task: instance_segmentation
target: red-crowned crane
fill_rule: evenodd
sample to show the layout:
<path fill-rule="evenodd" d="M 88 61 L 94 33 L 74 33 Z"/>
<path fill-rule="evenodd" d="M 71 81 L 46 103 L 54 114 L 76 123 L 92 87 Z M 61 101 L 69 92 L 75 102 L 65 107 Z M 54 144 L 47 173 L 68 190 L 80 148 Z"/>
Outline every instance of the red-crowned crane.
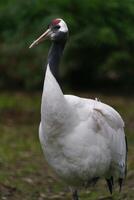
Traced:
<path fill-rule="evenodd" d="M 61 179 L 62 179 L 72 188 L 73 200 L 78 200 L 77 190 L 82 187 L 86 187 L 93 183 L 96 183 L 99 178 L 105 178 L 107 182 L 111 194 L 114 180 L 117 180 L 121 189 L 122 182 L 125 177 L 126 173 L 127 147 L 124 131 L 124 123 L 120 115 L 111 107 L 96 100 L 88 99 L 70 95 L 64 95 L 57 81 L 59 64 L 68 36 L 68 28 L 65 22 L 61 18 L 56 19 L 52 20 L 47 31 L 31 44 L 30 48 L 42 41 L 47 37 L 52 40 L 52 45 L 49 52 L 43 90 L 41 108 L 41 120 L 39 128 L 39 137 L 46 159 L 49 164 Z"/>

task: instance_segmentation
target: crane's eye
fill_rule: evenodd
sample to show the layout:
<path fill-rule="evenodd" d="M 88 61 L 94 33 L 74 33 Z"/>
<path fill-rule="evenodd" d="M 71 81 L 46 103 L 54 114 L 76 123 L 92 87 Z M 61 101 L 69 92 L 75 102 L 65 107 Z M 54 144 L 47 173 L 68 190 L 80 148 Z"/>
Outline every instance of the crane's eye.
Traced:
<path fill-rule="evenodd" d="M 54 30 L 58 30 L 60 27 L 60 25 L 56 25 L 53 27 Z"/>

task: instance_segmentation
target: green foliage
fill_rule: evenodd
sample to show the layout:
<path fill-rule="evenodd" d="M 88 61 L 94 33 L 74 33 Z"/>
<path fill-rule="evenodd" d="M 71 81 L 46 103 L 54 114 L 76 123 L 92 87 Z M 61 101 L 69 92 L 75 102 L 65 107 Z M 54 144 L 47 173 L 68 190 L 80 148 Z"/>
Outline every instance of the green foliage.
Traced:
<path fill-rule="evenodd" d="M 133 24 L 134 16 L 134 0 L 111 0 L 107 1 L 101 0 L 83 0 L 82 2 L 79 0 L 56 0 L 29 0 L 25 1 L 9 0 L 4 1 L 0 1 L 0 26 L 1 30 L 0 35 L 1 39 L 0 48 L 1 48 L 0 55 L 0 70 L 2 75 L 0 79 L 0 88 L 6 87 L 10 87 L 28 89 L 40 89 L 43 80 L 42 69 L 44 60 L 46 60 L 48 48 L 48 43 L 39 46 L 32 50 L 28 49 L 29 44 L 39 35 L 44 31 L 52 19 L 58 17 L 64 18 L 69 27 L 70 33 L 70 38 L 66 49 L 66 53 L 62 65 L 63 65 L 62 70 L 63 78 L 67 78 L 72 83 L 89 86 L 92 82 L 92 86 L 98 83 L 102 83 L 107 80 L 115 83 L 121 84 L 128 87 L 134 84 L 134 61 L 133 57 L 134 43 L 134 28 Z"/>

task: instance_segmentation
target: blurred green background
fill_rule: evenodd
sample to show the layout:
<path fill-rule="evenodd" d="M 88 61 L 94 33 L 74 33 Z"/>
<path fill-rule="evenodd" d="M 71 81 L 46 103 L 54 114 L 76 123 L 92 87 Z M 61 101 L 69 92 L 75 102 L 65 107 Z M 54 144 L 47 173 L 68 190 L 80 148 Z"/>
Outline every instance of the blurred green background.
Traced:
<path fill-rule="evenodd" d="M 38 36 L 43 33 L 52 19 L 59 17 L 64 19 L 67 23 L 69 28 L 70 36 L 66 49 L 66 52 L 62 63 L 61 76 L 64 85 L 70 88 L 74 87 L 81 88 L 115 87 L 124 91 L 133 87 L 134 83 L 134 27 L 133 23 L 134 19 L 134 0 L 111 0 L 107 1 L 101 0 L 85 0 L 81 2 L 80 0 L 29 0 L 25 1 L 21 0 L 0 0 L 0 36 L 1 40 L 0 45 L 0 69 L 1 73 L 0 82 L 0 88 L 7 88 L 29 90 L 36 90 L 41 88 L 43 77 L 42 69 L 45 65 L 48 48 L 50 46 L 50 42 L 46 42 L 31 50 L 28 49 L 29 44 Z"/>
<path fill-rule="evenodd" d="M 35 48 L 31 49 L 28 48 L 31 43 L 35 39 L 46 30 L 47 26 L 53 18 L 63 18 L 68 24 L 70 36 L 65 51 L 60 68 L 61 74 L 61 84 L 64 91 L 84 97 L 93 98 L 97 97 L 102 101 L 112 106 L 120 113 L 124 120 L 126 125 L 125 131 L 127 136 L 129 145 L 128 164 L 128 173 L 127 178 L 123 187 L 122 193 L 119 193 L 116 184 L 113 196 L 110 196 L 103 180 L 96 185 L 95 189 L 91 188 L 80 193 L 81 199 L 90 200 L 134 200 L 134 136 L 133 132 L 134 128 L 134 57 L 134 0 L 82 0 L 14 0 L 0 0 L 0 85 L 0 200 L 28 200 L 71 199 L 71 195 L 63 184 L 50 169 L 45 161 L 40 145 L 38 137 L 38 127 L 40 119 L 40 103 L 44 76 L 44 72 L 50 41 L 46 41 Z"/>

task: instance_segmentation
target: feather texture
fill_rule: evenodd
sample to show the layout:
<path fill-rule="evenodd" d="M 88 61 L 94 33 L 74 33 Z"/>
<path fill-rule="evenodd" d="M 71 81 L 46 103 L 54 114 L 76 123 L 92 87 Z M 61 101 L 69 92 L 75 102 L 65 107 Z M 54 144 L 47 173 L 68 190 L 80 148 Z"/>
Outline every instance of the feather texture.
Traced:
<path fill-rule="evenodd" d="M 124 122 L 118 113 L 111 107 L 105 104 L 95 100 L 82 98 L 71 95 L 63 95 L 63 94 L 56 80 L 53 76 L 48 65 L 45 81 L 42 99 L 41 116 L 41 122 L 39 132 L 40 136 L 40 140 L 48 162 L 60 177 L 71 185 L 74 186 L 80 186 L 96 177 L 105 177 L 108 181 L 110 177 L 120 178 L 123 179 L 125 175 L 126 157 L 126 148 L 124 130 Z M 111 178 L 108 182 L 110 189 L 112 186 Z"/>

